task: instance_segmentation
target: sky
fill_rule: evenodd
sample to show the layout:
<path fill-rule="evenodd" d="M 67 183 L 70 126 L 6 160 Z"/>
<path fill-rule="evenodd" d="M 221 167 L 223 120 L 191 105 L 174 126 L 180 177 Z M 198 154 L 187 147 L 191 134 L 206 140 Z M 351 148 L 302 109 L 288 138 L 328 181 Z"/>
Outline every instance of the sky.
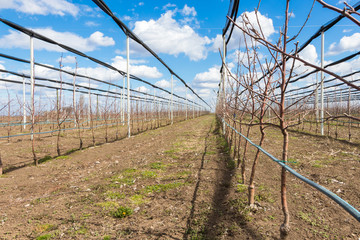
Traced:
<path fill-rule="evenodd" d="M 210 104 L 214 104 L 220 76 L 219 71 L 221 64 L 219 51 L 222 45 L 221 36 L 230 2 L 224 0 L 196 1 L 181 0 L 176 1 L 162 0 L 106 0 L 104 1 L 120 20 L 124 23 L 162 58 L 171 69 L 183 79 L 204 99 Z M 124 34 L 111 18 L 104 13 L 91 0 L 0 0 L 0 17 L 18 24 L 76 49 L 111 65 L 126 72 L 126 39 Z M 87 75 L 122 85 L 123 79 L 121 75 L 88 60 L 50 44 L 35 40 L 34 45 L 36 62 L 58 67 L 60 60 L 64 69 Z M 360 51 L 360 31 L 350 20 L 345 19 L 325 34 L 325 63 L 329 63 L 356 51 Z M 137 43 L 130 41 L 130 70 L 132 74 L 170 91 L 170 72 Z M 259 10 L 259 20 L 267 39 L 274 42 L 278 38 L 280 29 L 284 22 L 284 5 L 282 1 L 270 0 L 262 0 Z M 30 49 L 29 37 L 0 23 L 0 53 L 30 60 Z M 298 39 L 300 45 L 310 37 L 320 26 L 339 14 L 323 8 L 316 2 L 310 18 Z M 290 19 L 289 36 L 296 34 L 306 19 L 313 2 L 309 0 L 290 2 Z M 227 61 L 230 68 L 235 68 L 237 61 L 237 54 L 244 50 L 239 42 L 243 35 L 236 29 L 228 46 Z M 312 63 L 320 64 L 320 39 L 316 39 L 299 55 Z M 19 63 L 0 57 L 0 69 L 29 74 L 29 64 Z M 257 5 L 257 1 L 240 1 L 239 14 L 247 14 L 250 20 L 255 22 L 254 9 Z M 340 75 L 360 68 L 360 58 L 356 58 L 333 69 Z M 40 67 L 35 67 L 35 76 L 59 79 L 59 73 Z M 174 93 L 195 100 L 196 98 L 186 90 L 181 82 L 175 79 Z M 22 94 L 22 86 L 0 83 L 1 96 L 6 88 L 15 94 Z M 153 94 L 153 89 L 145 84 L 132 81 L 131 88 Z M 37 95 L 45 95 L 50 98 L 54 96 L 54 90 L 42 90 L 35 91 Z M 336 0 L 326 1 L 342 9 L 343 3 Z M 16 77 L 1 73 L 1 78 L 16 79 Z M 309 84 L 315 80 L 312 78 L 304 80 L 301 84 Z M 87 84 L 87 79 L 78 79 L 79 84 Z M 93 82 L 90 86 L 101 87 L 98 83 Z M 73 81 L 70 79 L 63 76 L 65 81 Z M 158 95 L 166 95 L 157 90 Z M 354 0 L 347 3 L 355 4 Z"/>

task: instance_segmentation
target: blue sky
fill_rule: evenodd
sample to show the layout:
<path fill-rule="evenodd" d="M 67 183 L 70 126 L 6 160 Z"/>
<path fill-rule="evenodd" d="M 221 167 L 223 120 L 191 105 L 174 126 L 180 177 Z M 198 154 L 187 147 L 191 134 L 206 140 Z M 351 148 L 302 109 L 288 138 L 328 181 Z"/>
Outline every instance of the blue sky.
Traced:
<path fill-rule="evenodd" d="M 114 1 L 104 0 L 111 10 L 145 42 L 181 77 L 202 97 L 212 103 L 219 79 L 219 67 L 221 63 L 218 50 L 221 45 L 220 36 L 225 23 L 230 1 L 188 1 L 120 0 Z M 122 70 L 126 70 L 125 66 L 126 53 L 125 36 L 118 26 L 90 0 L 0 0 L 0 16 L 4 18 L 75 48 L 112 65 Z M 348 20 L 343 20 L 326 34 L 325 48 L 326 50 L 326 63 L 333 61 L 360 49 L 360 34 L 357 27 Z M 169 89 L 170 74 L 155 58 L 151 56 L 135 43 L 130 42 L 131 73 L 159 86 Z M 268 39 L 273 41 L 277 39 L 279 30 L 284 22 L 284 6 L 281 1 L 270 0 L 261 2 L 260 11 L 262 23 Z M 29 42 L 28 37 L 0 23 L 0 52 L 29 60 Z M 69 70 L 75 70 L 74 54 L 35 40 L 35 61 L 58 67 L 60 55 L 63 55 L 63 66 Z M 315 32 L 320 26 L 338 15 L 329 10 L 324 9 L 316 2 L 315 7 L 308 23 L 298 39 L 300 44 Z M 78 56 L 78 72 L 122 84 L 122 77 Z M 289 36 L 295 34 L 306 19 L 312 0 L 291 1 L 292 14 L 290 20 Z M 320 55 L 320 39 L 316 39 L 304 52 L 302 57 L 314 63 L 319 63 Z M 236 65 L 236 53 L 241 35 L 236 31 L 228 49 L 228 63 L 232 66 Z M 12 71 L 29 73 L 29 66 L 0 58 L 0 67 Z M 247 12 L 250 16 L 257 5 L 257 1 L 240 1 L 239 13 Z M 352 62 L 341 66 L 334 70 L 339 73 L 345 73 L 360 66 L 360 61 L 356 59 Z M 58 74 L 44 69 L 36 68 L 35 75 L 58 78 Z M 154 92 L 149 86 L 133 81 L 132 88 L 150 92 Z M 178 80 L 175 87 L 175 92 L 184 96 L 186 91 Z M 342 8 L 343 6 L 339 1 L 329 0 L 328 2 Z M 36 93 L 52 96 L 50 90 Z M 20 91 L 19 87 L 7 86 L 15 92 Z M 308 79 L 300 84 L 307 84 L 313 80 Z M 2 74 L 4 78 L 16 79 L 13 77 Z"/>

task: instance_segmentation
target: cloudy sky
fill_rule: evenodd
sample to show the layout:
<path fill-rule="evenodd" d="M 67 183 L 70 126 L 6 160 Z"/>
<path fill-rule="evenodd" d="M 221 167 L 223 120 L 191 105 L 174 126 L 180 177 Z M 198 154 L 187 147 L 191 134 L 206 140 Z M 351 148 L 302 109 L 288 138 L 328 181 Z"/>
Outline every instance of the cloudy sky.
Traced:
<path fill-rule="evenodd" d="M 224 26 L 230 1 L 220 0 L 201 1 L 125 0 L 109 1 L 104 1 L 116 15 L 120 19 L 147 44 L 182 78 L 203 98 L 212 104 L 220 77 L 219 70 L 221 63 L 219 52 L 221 45 L 221 33 Z M 0 16 L 6 19 L 32 30 L 108 63 L 121 70 L 126 71 L 126 42 L 124 34 L 109 16 L 105 15 L 91 0 L 0 0 Z M 81 57 L 65 51 L 56 46 L 35 40 L 35 61 L 57 67 L 62 56 L 62 66 L 69 71 L 74 71 L 77 62 L 77 72 L 122 85 L 122 78 L 119 74 Z M 325 34 L 326 63 L 331 62 L 360 49 L 360 29 L 347 20 L 342 20 L 338 25 Z M 131 73 L 163 88 L 170 89 L 170 74 L 159 62 L 135 42 L 130 42 Z M 271 41 L 276 40 L 284 20 L 284 6 L 278 5 L 280 1 L 261 1 L 259 20 L 263 28 L 264 35 Z M 29 37 L 0 23 L 0 53 L 29 59 Z M 310 19 L 298 38 L 300 45 L 323 24 L 337 16 L 337 14 L 323 8 L 316 3 Z M 291 8 L 289 36 L 297 33 L 307 17 L 312 1 L 292 1 Z M 237 55 L 244 50 L 239 42 L 243 35 L 236 29 L 228 46 L 228 61 L 230 67 L 236 67 Z M 320 58 L 320 39 L 317 39 L 301 53 L 301 57 L 317 64 Z M 29 73 L 29 66 L 0 57 L 0 68 L 16 72 Z M 251 22 L 257 22 L 253 9 L 257 6 L 257 1 L 241 1 L 239 12 L 247 15 Z M 344 73 L 360 66 L 360 62 L 357 58 L 335 69 L 339 73 Z M 36 67 L 36 76 L 43 76 L 59 79 L 59 73 Z M 154 92 L 149 86 L 133 81 L 132 88 L 150 92 Z M 180 81 L 175 81 L 175 92 L 185 97 L 185 90 Z M 342 2 L 328 0 L 328 2 L 342 8 Z M 1 73 L 2 78 L 15 78 Z M 80 84 L 85 84 L 85 80 L 78 79 Z M 352 5 L 356 1 L 347 1 Z M 2 83 L 0 89 L 6 88 Z M 188 97 L 193 98 L 189 91 Z M 94 87 L 99 86 L 93 82 Z"/>

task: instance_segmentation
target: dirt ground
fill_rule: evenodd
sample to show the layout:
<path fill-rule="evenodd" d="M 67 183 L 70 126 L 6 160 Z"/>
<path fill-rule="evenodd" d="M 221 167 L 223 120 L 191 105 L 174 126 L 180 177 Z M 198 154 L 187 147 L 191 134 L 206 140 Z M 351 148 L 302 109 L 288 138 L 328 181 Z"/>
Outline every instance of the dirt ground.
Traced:
<path fill-rule="evenodd" d="M 128 139 L 124 139 L 79 151 L 47 161 L 37 167 L 29 166 L 13 170 L 0 177 L 0 239 L 99 239 L 103 240 L 116 239 L 278 239 L 282 217 L 280 199 L 280 168 L 264 156 L 261 157 L 256 180 L 256 209 L 249 209 L 246 204 L 247 200 L 247 186 L 241 183 L 240 171 L 237 167 L 237 162 L 229 158 L 229 149 L 224 139 L 219 134 L 218 126 L 213 115 L 208 115 L 138 134 Z M 332 190 L 349 202 L 356 208 L 360 209 L 360 180 L 359 168 L 360 162 L 359 147 L 327 138 L 318 138 L 298 133 L 291 133 L 290 144 L 291 165 L 302 174 Z M 328 198 L 289 175 L 288 183 L 289 206 L 291 217 L 291 232 L 290 239 L 358 239 L 360 235 L 360 224 Z M 268 129 L 268 135 L 264 147 L 278 158 L 281 136 L 273 129 Z M 255 149 L 251 148 L 247 157 L 247 177 L 250 168 Z"/>

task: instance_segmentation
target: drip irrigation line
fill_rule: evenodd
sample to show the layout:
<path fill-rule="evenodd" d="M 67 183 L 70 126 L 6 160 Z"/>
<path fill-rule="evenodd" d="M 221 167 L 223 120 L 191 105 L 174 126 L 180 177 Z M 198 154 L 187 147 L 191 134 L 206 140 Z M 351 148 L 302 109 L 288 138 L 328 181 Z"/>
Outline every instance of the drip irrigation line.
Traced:
<path fill-rule="evenodd" d="M 180 80 L 184 85 L 186 87 L 196 96 L 201 100 L 208 106 L 210 107 L 210 105 L 199 96 L 191 87 L 187 85 L 185 81 L 174 72 L 157 54 L 146 44 L 135 34 L 120 20 L 117 18 L 103 0 L 92 0 L 103 12 L 110 16 L 125 34 L 125 35 L 129 37 L 142 46 L 150 53 L 161 63 L 162 63 L 164 67 L 168 69 L 169 72 Z"/>
<path fill-rule="evenodd" d="M 341 198 L 334 193 L 322 186 L 308 179 L 300 174 L 284 163 L 280 160 L 276 158 L 265 150 L 260 146 L 254 143 L 248 138 L 234 128 L 223 119 L 221 118 L 226 124 L 227 126 L 233 130 L 239 135 L 242 137 L 252 145 L 262 152 L 275 162 L 277 162 L 281 167 L 285 168 L 288 172 L 292 174 L 296 177 L 309 185 L 314 188 L 318 190 L 324 194 L 328 197 L 333 200 L 358 221 L 360 222 L 360 212 L 351 205 Z"/>
<path fill-rule="evenodd" d="M 29 36 L 34 37 L 38 39 L 58 46 L 70 52 L 71 52 L 88 59 L 101 65 L 107 68 L 117 72 L 124 77 L 127 73 L 116 68 L 111 65 L 92 57 L 85 54 L 75 49 L 57 42 L 51 39 L 19 25 L 5 19 L 1 18 L 0 17 L 0 21 L 12 28 L 13 28 Z M 172 94 L 169 91 L 159 87 L 144 80 L 140 78 L 130 74 L 130 78 L 144 83 L 147 84 L 152 87 L 163 91 L 169 94 Z M 186 100 L 194 104 L 199 105 L 194 102 L 186 98 L 173 94 L 173 96 L 175 96 L 184 100 Z M 12 59 L 17 61 L 22 59 L 12 57 Z M 3 54 L 1 55 L 4 57 L 7 55 Z M 69 73 L 74 76 L 75 73 Z M 107 82 L 103 81 L 101 82 L 105 83 Z M 45 66 L 47 65 L 43 65 L 41 66 Z M 26 61 L 29 62 L 30 64 L 30 61 Z M 24 60 L 21 61 L 24 62 Z"/>

